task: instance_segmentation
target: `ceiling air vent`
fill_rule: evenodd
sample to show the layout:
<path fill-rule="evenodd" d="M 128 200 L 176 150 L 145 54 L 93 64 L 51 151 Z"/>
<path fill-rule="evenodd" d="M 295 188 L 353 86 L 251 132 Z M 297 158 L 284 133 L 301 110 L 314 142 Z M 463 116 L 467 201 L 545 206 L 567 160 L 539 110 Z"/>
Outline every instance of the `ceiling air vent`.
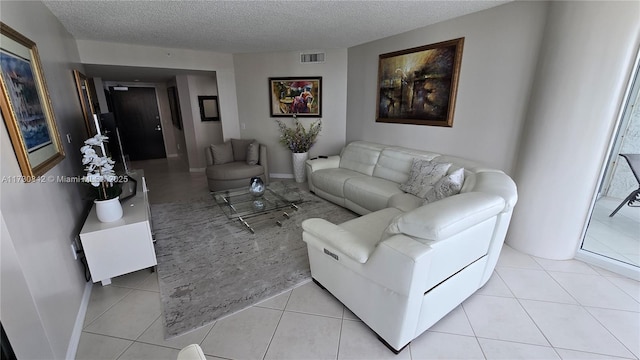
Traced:
<path fill-rule="evenodd" d="M 320 52 L 314 53 L 316 52 L 312 53 L 301 53 L 300 56 L 300 62 L 303 63 L 323 63 L 325 60 L 325 54 L 324 52 Z"/>

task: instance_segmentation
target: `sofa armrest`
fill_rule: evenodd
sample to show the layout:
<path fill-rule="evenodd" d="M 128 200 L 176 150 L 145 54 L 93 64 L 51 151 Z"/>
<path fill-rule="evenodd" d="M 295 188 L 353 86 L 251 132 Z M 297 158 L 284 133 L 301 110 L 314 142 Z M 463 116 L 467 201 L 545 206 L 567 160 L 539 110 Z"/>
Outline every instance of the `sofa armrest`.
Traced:
<path fill-rule="evenodd" d="M 438 241 L 443 240 L 499 214 L 505 210 L 505 201 L 501 196 L 477 192 L 470 192 L 453 196 L 431 203 L 422 206 L 397 217 L 387 228 L 385 235 L 390 236 L 394 234 L 403 234 L 427 240 Z"/>
<path fill-rule="evenodd" d="M 433 251 L 431 247 L 403 234 L 395 235 L 371 247 L 367 246 L 365 242 L 358 241 L 358 237 L 353 233 L 345 232 L 336 225 L 321 219 L 310 219 L 303 222 L 303 239 L 311 249 L 322 258 L 332 258 L 337 262 L 366 278 L 373 280 L 378 284 L 398 294 L 409 295 L 418 283 L 421 292 L 428 275 L 432 259 Z M 367 261 L 360 261 L 352 255 L 358 251 L 369 254 Z M 331 235 L 334 231 L 342 234 L 337 236 Z"/>
<path fill-rule="evenodd" d="M 400 234 L 392 236 L 377 244 L 371 244 L 361 240 L 359 236 L 350 231 L 323 219 L 317 218 L 303 220 L 302 225 L 303 230 L 333 247 L 354 260 L 362 264 L 366 263 L 369 257 L 377 248 L 384 252 L 390 251 L 404 257 L 413 262 L 417 262 L 422 257 L 426 255 L 431 247 L 404 235 Z M 381 250 L 382 248 L 386 248 L 386 250 Z"/>
<path fill-rule="evenodd" d="M 310 170 L 312 172 L 317 171 L 322 169 L 333 168 L 338 168 L 340 163 L 340 156 L 336 155 L 334 156 L 330 156 L 327 158 L 319 158 L 311 160 L 307 160 L 306 164 L 307 166 L 307 170 Z"/>
<path fill-rule="evenodd" d="M 201 347 L 197 344 L 190 344 L 184 348 L 179 352 L 177 356 L 177 360 L 207 360 L 203 352 Z"/>
<path fill-rule="evenodd" d="M 320 218 L 313 218 L 302 221 L 302 227 L 304 231 L 327 243 L 347 256 L 360 263 L 366 263 L 370 255 L 375 249 L 375 245 L 371 245 L 366 242 L 361 240 L 357 235 L 346 229 Z"/>
<path fill-rule="evenodd" d="M 267 146 L 262 144 L 260 144 L 259 151 L 259 163 L 262 167 L 263 165 L 264 172 L 265 184 L 269 184 L 270 180 L 267 152 Z"/>

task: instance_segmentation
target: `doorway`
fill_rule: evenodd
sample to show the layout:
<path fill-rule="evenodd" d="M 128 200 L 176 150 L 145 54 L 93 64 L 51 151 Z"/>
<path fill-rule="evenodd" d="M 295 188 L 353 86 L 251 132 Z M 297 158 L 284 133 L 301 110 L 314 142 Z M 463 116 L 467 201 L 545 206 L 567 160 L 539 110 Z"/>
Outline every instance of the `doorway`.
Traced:
<path fill-rule="evenodd" d="M 133 161 L 166 158 L 166 154 L 155 88 L 147 87 L 110 87 L 110 96 L 114 113 L 122 141 L 123 151 Z"/>
<path fill-rule="evenodd" d="M 629 276 L 640 280 L 640 202 L 630 203 L 624 200 L 629 194 L 640 186 L 631 169 L 631 165 L 621 154 L 640 154 L 640 65 L 637 60 L 635 73 L 627 90 L 626 96 L 612 141 L 609 154 L 594 201 L 589 221 L 586 228 L 581 246 L 576 257 L 592 262 L 609 270 Z"/>

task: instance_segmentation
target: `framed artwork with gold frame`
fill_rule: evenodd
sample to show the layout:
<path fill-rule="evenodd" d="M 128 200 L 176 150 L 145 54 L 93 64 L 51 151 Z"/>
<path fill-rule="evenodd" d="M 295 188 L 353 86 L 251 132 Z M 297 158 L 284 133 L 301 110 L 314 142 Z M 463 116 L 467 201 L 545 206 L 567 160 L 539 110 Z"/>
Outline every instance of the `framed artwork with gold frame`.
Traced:
<path fill-rule="evenodd" d="M 322 117 L 322 77 L 269 77 L 270 101 L 270 117 L 292 117 L 295 115 L 298 117 Z"/>
<path fill-rule="evenodd" d="M 76 84 L 78 95 L 83 113 L 83 116 L 88 137 L 94 137 L 98 132 L 96 127 L 96 123 L 93 116 L 96 112 L 93 106 L 88 78 L 82 73 L 74 69 L 73 72 Z"/>
<path fill-rule="evenodd" d="M 35 177 L 42 175 L 64 159 L 64 149 L 61 142 L 40 61 L 36 44 L 32 41 L 4 23 L 0 23 L 0 67 L 1 71 L 0 82 L 1 87 L 0 106 L 9 136 L 22 173 L 26 181 L 35 181 Z"/>
<path fill-rule="evenodd" d="M 378 82 L 376 122 L 395 123 L 452 127 L 453 123 L 455 105 L 464 41 L 464 37 L 419 47 L 379 55 Z"/>

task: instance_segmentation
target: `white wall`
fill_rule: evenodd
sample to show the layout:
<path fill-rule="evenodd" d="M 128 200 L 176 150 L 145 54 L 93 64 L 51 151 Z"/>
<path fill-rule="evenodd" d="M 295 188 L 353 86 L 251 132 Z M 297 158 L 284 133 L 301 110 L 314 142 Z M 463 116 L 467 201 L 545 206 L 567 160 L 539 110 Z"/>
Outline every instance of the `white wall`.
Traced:
<path fill-rule="evenodd" d="M 337 154 L 345 144 L 345 136 L 347 97 L 347 49 L 326 49 L 325 63 L 319 64 L 299 64 L 299 52 L 264 53 L 254 54 L 234 54 L 234 61 L 236 76 L 239 122 L 246 127 L 240 130 L 241 138 L 248 139 L 254 138 L 267 145 L 270 173 L 280 176 L 293 176 L 291 152 L 278 142 L 279 134 L 276 118 L 271 118 L 269 112 L 269 77 L 314 76 L 322 76 L 322 118 L 323 127 L 317 142 L 310 150 L 310 157 Z M 300 120 L 306 127 L 317 118 L 306 118 Z M 225 138 L 230 138 L 225 132 Z"/>
<path fill-rule="evenodd" d="M 192 114 L 195 144 L 186 144 L 190 147 L 193 147 L 194 156 L 190 158 L 190 168 L 195 169 L 203 169 L 206 167 L 205 148 L 213 144 L 218 144 L 223 142 L 222 121 L 209 121 L 205 122 L 201 121 L 201 117 L 198 99 L 198 96 L 218 95 L 218 91 L 217 87 L 215 73 L 210 76 L 186 75 L 189 88 L 190 95 L 188 108 Z"/>
<path fill-rule="evenodd" d="M 188 164 L 188 160 L 187 147 L 184 130 L 184 124 L 180 130 L 172 124 L 172 129 L 174 136 L 174 144 L 175 142 L 177 156 L 185 163 Z M 166 83 L 166 88 L 176 87 L 176 92 L 178 92 L 176 78 L 174 78 Z M 177 104 L 180 108 L 180 112 L 181 122 L 185 122 L 182 118 L 182 107 L 180 103 L 179 92 L 178 94 L 178 104 Z"/>
<path fill-rule="evenodd" d="M 97 99 L 100 109 L 100 113 L 107 113 L 111 111 L 108 106 L 104 90 L 104 85 L 102 79 L 103 78 L 98 78 L 94 77 L 93 80 Z"/>
<path fill-rule="evenodd" d="M 217 77 L 218 91 L 220 106 L 220 112 L 224 136 L 228 138 L 240 136 L 238 120 L 238 107 L 236 95 L 236 85 L 233 55 L 215 52 L 155 47 L 88 40 L 76 40 L 82 63 L 89 64 L 133 66 L 179 69 L 215 71 Z"/>
<path fill-rule="evenodd" d="M 533 255 L 553 259 L 571 259 L 581 241 L 581 236 L 604 162 L 607 155 L 607 149 L 630 75 L 640 40 L 640 2 L 566 2 L 551 2 L 547 24 L 526 125 L 514 178 L 519 187 L 519 203 L 515 208 L 507 243 L 515 248 Z"/>
<path fill-rule="evenodd" d="M 519 136 L 524 120 L 545 23 L 546 2 L 515 2 L 361 45 L 349 49 L 347 126 L 346 131 L 346 141 L 365 140 L 394 145 L 399 145 L 470 158 L 511 173 L 519 147 Z M 402 124 L 376 123 L 376 100 L 378 68 L 378 55 L 385 53 L 430 44 L 461 37 L 465 37 L 453 128 Z"/>
<path fill-rule="evenodd" d="M 177 156 L 177 152 L 176 137 L 174 133 L 175 127 L 173 126 L 170 108 L 168 98 L 167 85 L 160 83 L 156 83 L 155 86 L 157 99 L 158 99 L 161 122 L 166 153 L 167 157 Z"/>
<path fill-rule="evenodd" d="M 81 301 L 85 285 L 81 264 L 72 257 L 70 245 L 79 231 L 84 220 L 83 215 L 89 204 L 83 199 L 82 185 L 69 183 L 11 183 L 1 182 L 0 187 L 0 211 L 7 228 L 2 230 L 2 269 L 1 318 L 19 359 L 47 358 L 62 358 L 66 356 L 72 332 Z M 82 176 L 81 159 L 79 149 L 86 135 L 83 117 L 72 71 L 76 69 L 83 71 L 74 39 L 41 2 L 17 2 L 1 1 L 0 6 L 0 20 L 35 42 L 38 48 L 58 128 L 63 142 L 66 158 L 46 174 L 54 176 Z M 3 124 L 0 128 L 0 176 L 20 176 L 21 174 L 6 128 Z M 5 291 L 12 281 L 19 285 L 20 291 Z M 71 134 L 73 144 L 66 143 L 66 133 Z M 5 254 L 11 258 L 10 263 L 5 263 Z M 9 267 L 14 273 L 4 273 Z M 11 275 L 9 281 L 4 277 Z"/>
<path fill-rule="evenodd" d="M 1 271 L 0 282 L 0 291 L 2 295 L 0 311 L 0 317 L 7 332 L 9 340 L 17 356 L 27 359 L 54 359 L 54 354 L 36 304 L 24 274 L 25 270 L 13 245 L 13 241 L 0 210 L 0 267 Z"/>

